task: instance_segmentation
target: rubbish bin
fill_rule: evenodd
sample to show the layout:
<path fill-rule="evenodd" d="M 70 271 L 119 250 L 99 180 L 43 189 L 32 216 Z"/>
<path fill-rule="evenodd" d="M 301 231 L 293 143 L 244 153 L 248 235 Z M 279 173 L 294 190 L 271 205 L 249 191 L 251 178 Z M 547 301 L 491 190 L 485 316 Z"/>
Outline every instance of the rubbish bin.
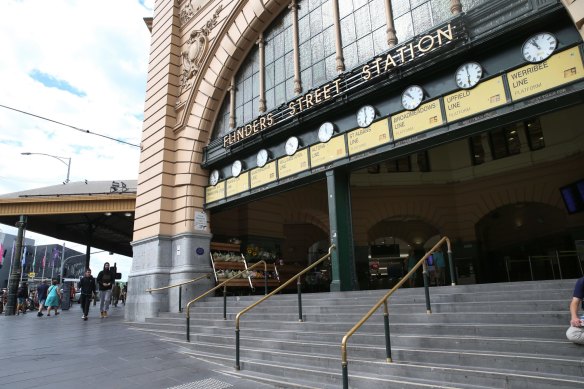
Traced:
<path fill-rule="evenodd" d="M 61 303 L 61 309 L 64 310 L 68 310 L 70 307 L 70 285 L 68 282 L 64 282 L 62 286 Z"/>

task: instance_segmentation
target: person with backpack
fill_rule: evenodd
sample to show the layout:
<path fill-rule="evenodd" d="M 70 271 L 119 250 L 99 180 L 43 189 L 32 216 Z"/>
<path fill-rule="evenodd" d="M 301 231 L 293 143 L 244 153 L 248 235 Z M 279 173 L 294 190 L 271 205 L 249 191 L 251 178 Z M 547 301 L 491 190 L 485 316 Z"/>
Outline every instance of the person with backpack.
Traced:
<path fill-rule="evenodd" d="M 113 284 L 115 281 L 115 276 L 114 272 L 110 268 L 109 262 L 106 262 L 102 271 L 98 274 L 97 281 L 99 289 L 100 306 L 100 310 L 101 318 L 107 318 L 110 304 L 112 288 Z"/>
<path fill-rule="evenodd" d="M 26 304 L 26 300 L 28 297 L 29 293 L 27 284 L 23 281 L 18 288 L 17 291 L 17 303 L 16 314 L 19 315 L 21 310 L 23 314 L 25 314 L 27 308 Z"/>
<path fill-rule="evenodd" d="M 44 310 L 49 287 L 46 281 L 42 281 L 42 282 L 37 288 L 37 296 L 39 307 L 37 315 L 38 317 L 42 317 L 43 315 L 42 311 Z"/>
<path fill-rule="evenodd" d="M 60 303 L 61 293 L 58 287 L 58 279 L 52 279 L 52 284 L 49 288 L 47 294 L 47 298 L 45 304 L 47 307 L 47 316 L 50 317 L 51 308 L 55 310 L 55 316 L 59 314 L 58 309 Z"/>

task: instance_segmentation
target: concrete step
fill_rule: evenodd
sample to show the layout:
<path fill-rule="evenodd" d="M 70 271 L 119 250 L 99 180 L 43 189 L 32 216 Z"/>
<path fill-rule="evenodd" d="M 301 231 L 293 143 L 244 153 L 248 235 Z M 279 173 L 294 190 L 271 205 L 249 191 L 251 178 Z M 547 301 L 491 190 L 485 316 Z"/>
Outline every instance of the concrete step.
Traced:
<path fill-rule="evenodd" d="M 528 374 L 509 371 L 497 371 L 424 364 L 396 362 L 389 364 L 383 361 L 350 358 L 348 367 L 350 386 L 354 388 L 383 388 L 408 387 L 409 383 L 423 387 L 493 388 L 526 388 L 547 389 L 555 387 L 564 388 L 581 388 L 584 383 L 582 377 L 568 377 L 557 375 Z M 320 355 L 296 354 L 289 352 L 269 355 L 273 359 L 267 359 L 260 350 L 242 349 L 241 370 L 251 375 L 257 372 L 268 374 L 276 374 L 280 379 L 287 378 L 293 381 L 298 377 L 317 383 L 316 387 L 327 388 L 340 387 L 341 379 L 340 359 Z M 184 352 L 190 355 L 205 355 L 221 359 L 226 366 L 234 365 L 234 358 L 226 354 L 219 355 L 207 352 L 202 347 L 192 351 Z M 298 364 L 301 359 L 306 365 Z M 442 386 L 438 383 L 447 383 Z"/>
<path fill-rule="evenodd" d="M 390 330 L 392 335 L 405 335 L 427 337 L 429 333 L 438 336 L 459 336 L 482 337 L 493 337 L 507 339 L 523 338 L 545 340 L 564 340 L 567 325 L 549 326 L 532 325 L 528 326 L 518 325 L 486 325 L 478 326 L 470 324 L 421 324 L 414 326 L 407 324 L 392 324 Z M 352 326 L 346 323 L 284 323 L 270 322 L 268 326 L 263 322 L 246 322 L 246 326 L 242 330 L 260 334 L 278 331 L 280 337 L 299 336 L 303 333 L 322 333 L 333 332 L 345 334 Z M 195 325 L 191 320 L 191 333 L 233 333 L 235 329 L 233 321 L 223 321 L 217 322 L 213 325 Z M 133 323 L 137 328 L 151 328 L 155 330 L 170 330 L 185 333 L 185 321 L 169 323 L 167 320 L 153 319 L 161 322 Z M 384 333 L 383 323 L 366 324 L 356 333 L 365 336 Z"/>

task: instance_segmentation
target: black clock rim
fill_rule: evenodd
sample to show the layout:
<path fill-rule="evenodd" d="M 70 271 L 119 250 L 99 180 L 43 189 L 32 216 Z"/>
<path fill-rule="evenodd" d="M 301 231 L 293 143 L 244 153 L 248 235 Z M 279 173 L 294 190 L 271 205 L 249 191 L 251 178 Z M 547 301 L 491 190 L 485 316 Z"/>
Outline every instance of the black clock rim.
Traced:
<path fill-rule="evenodd" d="M 529 63 L 537 64 L 545 61 L 551 57 L 557 49 L 558 47 L 558 41 L 557 37 L 553 33 L 546 31 L 542 31 L 531 35 L 523 42 L 521 50 L 522 58 Z M 543 59 L 536 61 L 531 61 L 526 58 L 525 57 L 524 52 L 524 48 L 528 41 L 535 37 L 535 36 L 542 35 L 542 34 L 546 34 L 551 36 L 554 38 L 555 44 L 553 49 L 550 54 Z"/>

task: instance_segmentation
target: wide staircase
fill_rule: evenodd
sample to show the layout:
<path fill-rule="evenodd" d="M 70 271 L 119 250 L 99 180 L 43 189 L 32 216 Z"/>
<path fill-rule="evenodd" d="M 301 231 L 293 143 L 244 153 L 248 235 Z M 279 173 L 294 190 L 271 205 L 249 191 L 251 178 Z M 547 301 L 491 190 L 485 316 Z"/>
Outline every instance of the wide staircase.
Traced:
<path fill-rule="evenodd" d="M 575 280 L 562 280 L 437 287 L 430 288 L 431 314 L 427 314 L 423 288 L 399 289 L 388 301 L 391 337 L 392 363 L 386 361 L 383 307 L 350 338 L 347 351 L 350 388 L 584 388 L 584 347 L 569 343 L 564 336 L 569 323 L 569 305 Z M 387 291 L 363 291 L 313 294 L 302 294 L 303 322 L 298 321 L 297 295 L 293 294 L 276 295 L 242 317 L 240 325 L 241 356 L 240 371 L 235 370 L 235 314 L 263 296 L 228 296 L 227 320 L 223 320 L 223 298 L 210 298 L 191 307 L 190 342 L 186 341 L 185 313 L 166 313 L 133 326 L 177 345 L 188 355 L 218 363 L 223 370 L 284 388 L 342 388 L 341 340 L 347 332 L 378 300 Z"/>

